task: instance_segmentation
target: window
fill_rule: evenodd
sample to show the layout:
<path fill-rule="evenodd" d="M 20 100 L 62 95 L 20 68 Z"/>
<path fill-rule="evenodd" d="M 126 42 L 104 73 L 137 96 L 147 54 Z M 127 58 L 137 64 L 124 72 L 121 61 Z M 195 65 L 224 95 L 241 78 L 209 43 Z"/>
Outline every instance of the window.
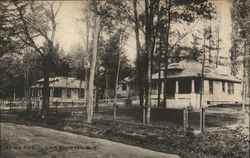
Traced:
<path fill-rule="evenodd" d="M 79 88 L 78 94 L 79 99 L 80 98 L 84 98 L 85 93 L 85 89 L 81 88 L 80 90 Z"/>
<path fill-rule="evenodd" d="M 54 88 L 54 97 L 62 97 L 62 88 Z"/>
<path fill-rule="evenodd" d="M 222 82 L 222 92 L 225 92 L 225 82 Z"/>
<path fill-rule="evenodd" d="M 127 90 L 127 84 L 125 83 L 122 84 L 122 89 L 123 91 Z"/>
<path fill-rule="evenodd" d="M 228 83 L 228 93 L 230 94 L 234 94 L 234 84 L 232 83 Z"/>
<path fill-rule="evenodd" d="M 212 94 L 213 94 L 213 81 L 211 80 L 209 80 L 209 93 Z"/>
<path fill-rule="evenodd" d="M 67 98 L 71 98 L 71 89 L 68 89 L 67 87 Z"/>

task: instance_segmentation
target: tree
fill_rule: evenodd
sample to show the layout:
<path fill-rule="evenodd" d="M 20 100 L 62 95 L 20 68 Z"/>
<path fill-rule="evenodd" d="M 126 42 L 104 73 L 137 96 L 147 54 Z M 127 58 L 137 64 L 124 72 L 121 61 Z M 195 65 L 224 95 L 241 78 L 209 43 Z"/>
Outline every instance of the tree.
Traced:
<path fill-rule="evenodd" d="M 136 41 L 136 79 L 137 91 L 139 95 L 140 103 L 140 107 L 143 107 L 143 99 L 144 94 L 143 85 L 143 81 L 145 77 L 142 75 L 144 71 L 141 69 L 143 68 L 142 63 L 141 47 L 140 36 L 140 30 L 138 12 L 137 5 L 138 1 L 137 0 L 133 0 L 133 4 L 134 20 L 135 25 L 134 29 Z M 144 115 L 143 117 L 143 125 L 144 123 Z M 143 109 L 144 111 L 144 108 Z"/>
<path fill-rule="evenodd" d="M 96 15 L 95 22 L 94 32 L 93 37 L 93 47 L 91 61 L 90 73 L 89 82 L 89 89 L 88 96 L 89 98 L 87 110 L 87 121 L 88 123 L 92 123 L 93 116 L 94 100 L 94 81 L 96 65 L 96 61 L 98 48 L 98 41 L 100 30 L 101 20 L 100 15 Z M 98 12 L 100 8 L 99 4 L 97 4 L 96 9 L 97 13 Z"/>
<path fill-rule="evenodd" d="M 99 66 L 99 73 L 101 73 L 101 79 L 100 84 L 102 89 L 105 89 L 105 79 L 107 75 L 109 82 L 109 88 L 112 92 L 109 97 L 114 98 L 115 94 L 115 85 L 118 67 L 120 67 L 119 78 L 119 82 L 126 77 L 130 75 L 131 69 L 131 67 L 128 60 L 124 50 L 122 44 L 125 39 L 122 40 L 123 36 L 120 31 L 117 31 L 114 35 L 110 35 L 109 39 L 105 40 L 106 41 L 99 40 L 102 41 L 102 49 L 100 49 L 99 58 L 100 61 Z M 111 55 L 112 56 L 112 60 L 110 60 Z"/>
<path fill-rule="evenodd" d="M 174 36 L 171 30 L 171 24 L 186 21 L 184 22 L 191 23 L 201 16 L 206 18 L 211 16 L 211 14 L 213 11 L 213 7 L 211 3 L 203 3 L 203 0 L 199 1 L 165 0 L 145 0 L 143 5 L 141 1 L 133 0 L 133 4 L 126 6 L 122 8 L 130 8 L 128 6 L 133 6 L 133 14 L 125 9 L 123 9 L 123 12 L 126 16 L 129 22 L 134 25 L 135 36 L 136 40 L 137 55 L 136 62 L 137 81 L 141 107 L 143 103 L 144 97 L 144 93 L 146 96 L 145 107 L 150 108 L 150 102 L 147 101 L 150 100 L 150 96 L 151 76 L 155 66 L 158 65 L 158 70 L 160 66 L 161 67 L 161 61 L 166 70 L 169 62 L 170 55 L 178 44 L 189 32 L 185 33 L 181 38 L 171 45 L 170 39 Z M 164 103 L 166 99 L 166 86 L 164 88 Z M 167 77 L 165 72 L 164 79 L 164 84 L 166 85 L 166 80 Z M 145 35 L 145 41 L 142 40 L 141 35 Z M 149 119 L 150 113 L 149 108 L 147 116 Z M 138 8 L 138 4 L 140 6 L 144 6 L 144 8 Z M 160 56 L 164 56 L 162 60 L 159 60 L 163 57 Z M 156 53 L 158 57 L 155 58 Z M 162 31 L 164 33 L 159 33 Z"/>
<path fill-rule="evenodd" d="M 159 29 L 160 30 L 164 30 L 165 34 L 164 35 L 166 36 L 158 36 L 161 37 L 158 41 L 162 41 L 163 45 L 161 45 L 161 49 L 163 56 L 164 56 L 162 61 L 163 61 L 165 69 L 164 74 L 164 97 L 163 104 L 166 105 L 167 77 L 167 69 L 169 61 L 171 54 L 175 47 L 189 32 L 185 33 L 179 40 L 172 45 L 170 40 L 174 35 L 171 31 L 171 25 L 172 25 L 179 22 L 185 22 L 190 23 L 195 22 L 193 21 L 199 17 L 210 18 L 211 18 L 213 11 L 213 7 L 211 3 L 202 3 L 205 1 L 198 1 L 200 2 L 192 1 L 177 1 L 167 0 L 169 1 L 164 1 L 164 3 L 159 2 L 159 4 L 154 2 L 148 6 L 155 13 L 152 13 L 157 15 L 157 13 L 161 16 L 160 21 L 154 23 L 152 22 L 152 26 L 151 27 L 155 31 L 150 31 L 152 43 L 152 50 L 150 51 L 154 52 L 155 44 L 155 37 L 157 34 Z M 158 25 L 162 20 L 165 25 Z M 146 12 L 146 23 L 147 21 L 147 11 L 145 8 Z M 148 17 L 153 19 L 154 15 L 150 16 Z M 161 8 L 162 9 L 157 9 L 160 5 Z M 160 14 L 156 11 L 159 10 Z M 149 89 L 149 94 L 150 92 L 150 87 Z M 148 61 L 151 58 L 149 57 Z M 152 20 L 150 21 L 154 21 L 156 20 Z M 147 47 L 146 45 L 146 49 L 148 49 Z M 150 82 L 150 78 L 148 81 Z M 147 46 L 147 41 L 146 44 Z M 149 115 L 151 114 L 146 114 Z"/>
<path fill-rule="evenodd" d="M 242 64 L 243 74 L 243 80 L 242 101 L 242 110 L 245 111 L 245 104 L 247 89 L 247 84 L 248 84 L 248 95 L 250 96 L 250 67 L 250 53 L 246 53 L 250 50 L 249 46 L 250 44 L 250 36 L 249 38 L 250 29 L 249 25 L 250 21 L 249 22 L 250 15 L 249 11 L 250 7 L 250 1 L 248 0 L 244 0 L 240 1 L 238 0 L 234 0 L 233 3 L 233 7 L 231 11 L 232 15 L 233 25 L 233 29 L 234 27 L 232 34 L 233 45 L 231 49 L 231 61 L 233 66 L 232 67 L 232 72 L 233 74 L 237 74 L 239 65 Z M 243 58 L 241 62 L 237 58 L 241 56 Z M 248 79 L 248 83 L 247 83 L 247 79 Z"/>
<path fill-rule="evenodd" d="M 0 58 L 0 98 L 7 98 L 11 99 L 24 96 L 23 89 L 24 89 L 23 85 L 24 77 L 24 65 L 21 59 L 22 58 L 15 57 L 8 55 L 6 55 Z"/>
<path fill-rule="evenodd" d="M 181 39 L 172 45 L 169 40 L 172 35 L 171 28 L 171 23 L 177 23 L 183 21 L 190 23 L 195 19 L 201 16 L 206 17 L 210 17 L 213 10 L 212 3 L 202 3 L 205 1 L 184 1 L 180 0 L 176 1 L 166 0 L 145 0 L 143 5 L 140 1 L 134 0 L 131 5 L 126 0 L 126 3 L 116 0 L 114 1 L 109 0 L 100 2 L 102 4 L 100 8 L 100 14 L 94 11 L 96 15 L 101 15 L 102 22 L 102 29 L 109 33 L 118 28 L 121 23 L 131 29 L 131 25 L 136 27 L 132 27 L 135 32 L 136 39 L 137 45 L 137 56 L 136 65 L 137 73 L 141 72 L 138 76 L 137 82 L 140 83 L 139 89 L 140 103 L 143 104 L 143 92 L 146 96 L 145 106 L 148 108 L 147 117 L 149 123 L 150 109 L 150 102 L 151 76 L 154 69 L 154 65 L 158 65 L 153 63 L 154 57 L 156 50 L 159 50 L 159 43 L 162 43 L 161 47 L 162 55 L 165 59 L 161 61 L 164 63 L 164 67 L 167 68 L 168 62 L 170 55 L 174 48 Z M 159 30 L 164 30 L 165 35 L 158 39 Z M 140 37 L 144 36 L 145 38 L 144 43 L 140 47 Z M 138 9 L 137 4 L 141 4 L 145 7 Z M 129 10 L 132 5 L 133 7 L 133 13 Z M 160 23 L 165 24 L 160 27 Z M 187 35 L 185 33 L 182 38 L 183 38 Z M 124 19 L 121 22 L 120 19 Z M 166 80 L 166 74 L 165 76 L 165 82 Z M 118 27 L 114 26 L 118 25 Z M 166 85 L 165 88 L 166 93 Z"/>
<path fill-rule="evenodd" d="M 20 33 L 19 30 L 16 29 L 16 25 L 13 25 L 13 21 L 17 20 L 16 17 L 16 15 L 13 8 L 11 8 L 11 4 L 7 2 L 0 2 L 0 13 L 1 11 L 0 18 L 0 57 L 1 57 L 5 54 L 14 53 L 19 54 L 21 53 L 20 48 L 22 48 L 22 45 L 17 38 Z"/>
<path fill-rule="evenodd" d="M 60 9 L 62 4 L 61 2 L 57 3 L 59 7 L 55 8 L 55 2 L 34 2 L 30 1 L 20 2 L 13 1 L 14 5 L 18 15 L 17 19 L 21 24 L 20 29 L 23 33 L 22 35 L 18 36 L 21 41 L 26 45 L 32 48 L 41 56 L 42 60 L 42 66 L 44 82 L 43 83 L 43 100 L 41 114 L 42 112 L 42 117 L 46 117 L 49 112 L 49 85 L 50 67 L 53 62 L 52 56 L 54 56 L 55 52 L 55 45 L 54 41 L 55 37 L 55 32 L 57 27 L 56 22 L 56 17 Z M 38 39 L 43 41 L 40 47 Z"/>
<path fill-rule="evenodd" d="M 89 65 L 89 53 L 85 50 L 81 44 L 77 44 L 71 48 L 70 53 L 67 54 L 64 59 L 69 65 L 70 69 L 70 73 L 69 71 L 70 76 L 76 77 L 76 78 L 81 80 L 86 81 L 86 65 Z"/>
<path fill-rule="evenodd" d="M 171 44 L 170 40 L 173 35 L 172 33 L 171 35 L 171 25 L 175 24 L 179 22 L 185 22 L 189 24 L 190 23 L 194 22 L 195 19 L 202 17 L 206 18 L 210 18 L 211 17 L 214 10 L 213 5 L 210 3 L 205 3 L 205 1 L 181 1 L 183 0 L 176 1 L 168 0 L 165 5 L 164 10 L 166 13 L 166 17 L 162 19 L 165 21 L 167 25 L 162 28 L 166 33 L 166 37 L 163 37 L 162 41 L 163 40 L 165 44 L 165 47 L 163 47 L 164 55 L 164 64 L 165 69 L 164 74 L 164 85 L 168 84 L 167 83 L 167 75 L 166 71 L 168 66 L 170 54 L 171 54 L 177 44 L 188 34 L 192 31 L 185 33 L 177 42 L 171 45 Z M 166 92 L 167 88 L 168 87 L 164 86 L 164 104 L 165 106 L 166 96 Z"/>

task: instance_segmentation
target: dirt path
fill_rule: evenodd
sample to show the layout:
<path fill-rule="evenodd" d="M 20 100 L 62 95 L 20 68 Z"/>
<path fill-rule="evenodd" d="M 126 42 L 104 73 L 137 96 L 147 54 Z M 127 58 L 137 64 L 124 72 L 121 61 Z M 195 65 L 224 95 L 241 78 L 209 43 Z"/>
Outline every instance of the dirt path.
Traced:
<path fill-rule="evenodd" d="M 1 123 L 1 153 L 0 157 L 7 158 L 17 157 L 21 158 L 38 157 L 44 157 L 49 158 L 53 157 L 68 158 L 79 158 L 77 157 L 86 158 L 157 158 L 180 158 L 176 155 L 166 154 L 134 146 L 117 143 L 103 139 L 93 138 L 65 132 L 34 126 L 17 125 L 12 123 Z"/>

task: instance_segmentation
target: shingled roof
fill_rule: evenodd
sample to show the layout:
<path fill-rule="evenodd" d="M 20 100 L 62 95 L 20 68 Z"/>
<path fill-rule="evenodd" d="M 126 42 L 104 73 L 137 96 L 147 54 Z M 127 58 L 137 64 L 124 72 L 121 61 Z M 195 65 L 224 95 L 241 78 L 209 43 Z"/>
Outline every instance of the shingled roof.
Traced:
<path fill-rule="evenodd" d="M 52 78 L 49 78 L 49 87 L 54 87 L 67 88 L 65 87 L 70 88 L 76 88 L 85 87 L 85 81 L 82 81 L 73 77 L 56 77 Z M 38 80 L 36 85 L 32 86 L 32 88 L 41 88 L 43 87 L 43 83 L 44 79 L 39 79 L 41 80 Z"/>
<path fill-rule="evenodd" d="M 167 79 L 168 78 L 177 78 L 196 77 L 200 77 L 202 72 L 202 64 L 194 61 L 189 61 L 185 60 L 178 63 L 175 63 L 169 64 L 167 71 L 170 72 L 175 72 L 173 73 L 168 73 Z M 205 66 L 204 69 L 204 78 L 207 79 L 221 80 L 228 81 L 237 82 L 241 82 L 240 80 L 233 76 L 229 74 L 222 74 L 217 71 L 216 68 Z M 152 79 L 158 79 L 158 73 L 157 73 L 152 76 Z M 161 73 L 161 79 L 165 78 L 164 77 L 164 70 L 162 70 Z"/>

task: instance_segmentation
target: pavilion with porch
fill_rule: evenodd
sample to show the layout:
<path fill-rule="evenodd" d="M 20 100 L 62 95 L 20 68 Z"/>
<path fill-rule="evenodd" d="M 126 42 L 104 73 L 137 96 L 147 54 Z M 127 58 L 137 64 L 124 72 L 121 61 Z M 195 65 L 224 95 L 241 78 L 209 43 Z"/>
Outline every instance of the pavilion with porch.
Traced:
<path fill-rule="evenodd" d="M 159 73 L 154 74 L 152 77 L 152 83 L 151 106 L 157 106 L 158 92 L 158 88 L 161 88 L 160 92 L 160 98 L 163 102 L 163 90 L 166 85 L 166 104 L 166 108 L 180 108 L 191 107 L 197 110 L 200 106 L 200 96 L 201 82 L 202 66 L 199 62 L 185 60 L 178 63 L 169 64 L 167 71 L 167 82 L 164 86 L 164 70 L 161 70 L 160 79 L 159 77 Z M 214 68 L 205 67 L 204 69 L 202 95 L 202 106 L 208 106 L 220 104 L 236 104 L 241 102 L 242 98 L 241 93 L 241 81 L 233 76 L 229 74 L 222 74 Z M 160 82 L 162 86 L 158 86 Z"/>

